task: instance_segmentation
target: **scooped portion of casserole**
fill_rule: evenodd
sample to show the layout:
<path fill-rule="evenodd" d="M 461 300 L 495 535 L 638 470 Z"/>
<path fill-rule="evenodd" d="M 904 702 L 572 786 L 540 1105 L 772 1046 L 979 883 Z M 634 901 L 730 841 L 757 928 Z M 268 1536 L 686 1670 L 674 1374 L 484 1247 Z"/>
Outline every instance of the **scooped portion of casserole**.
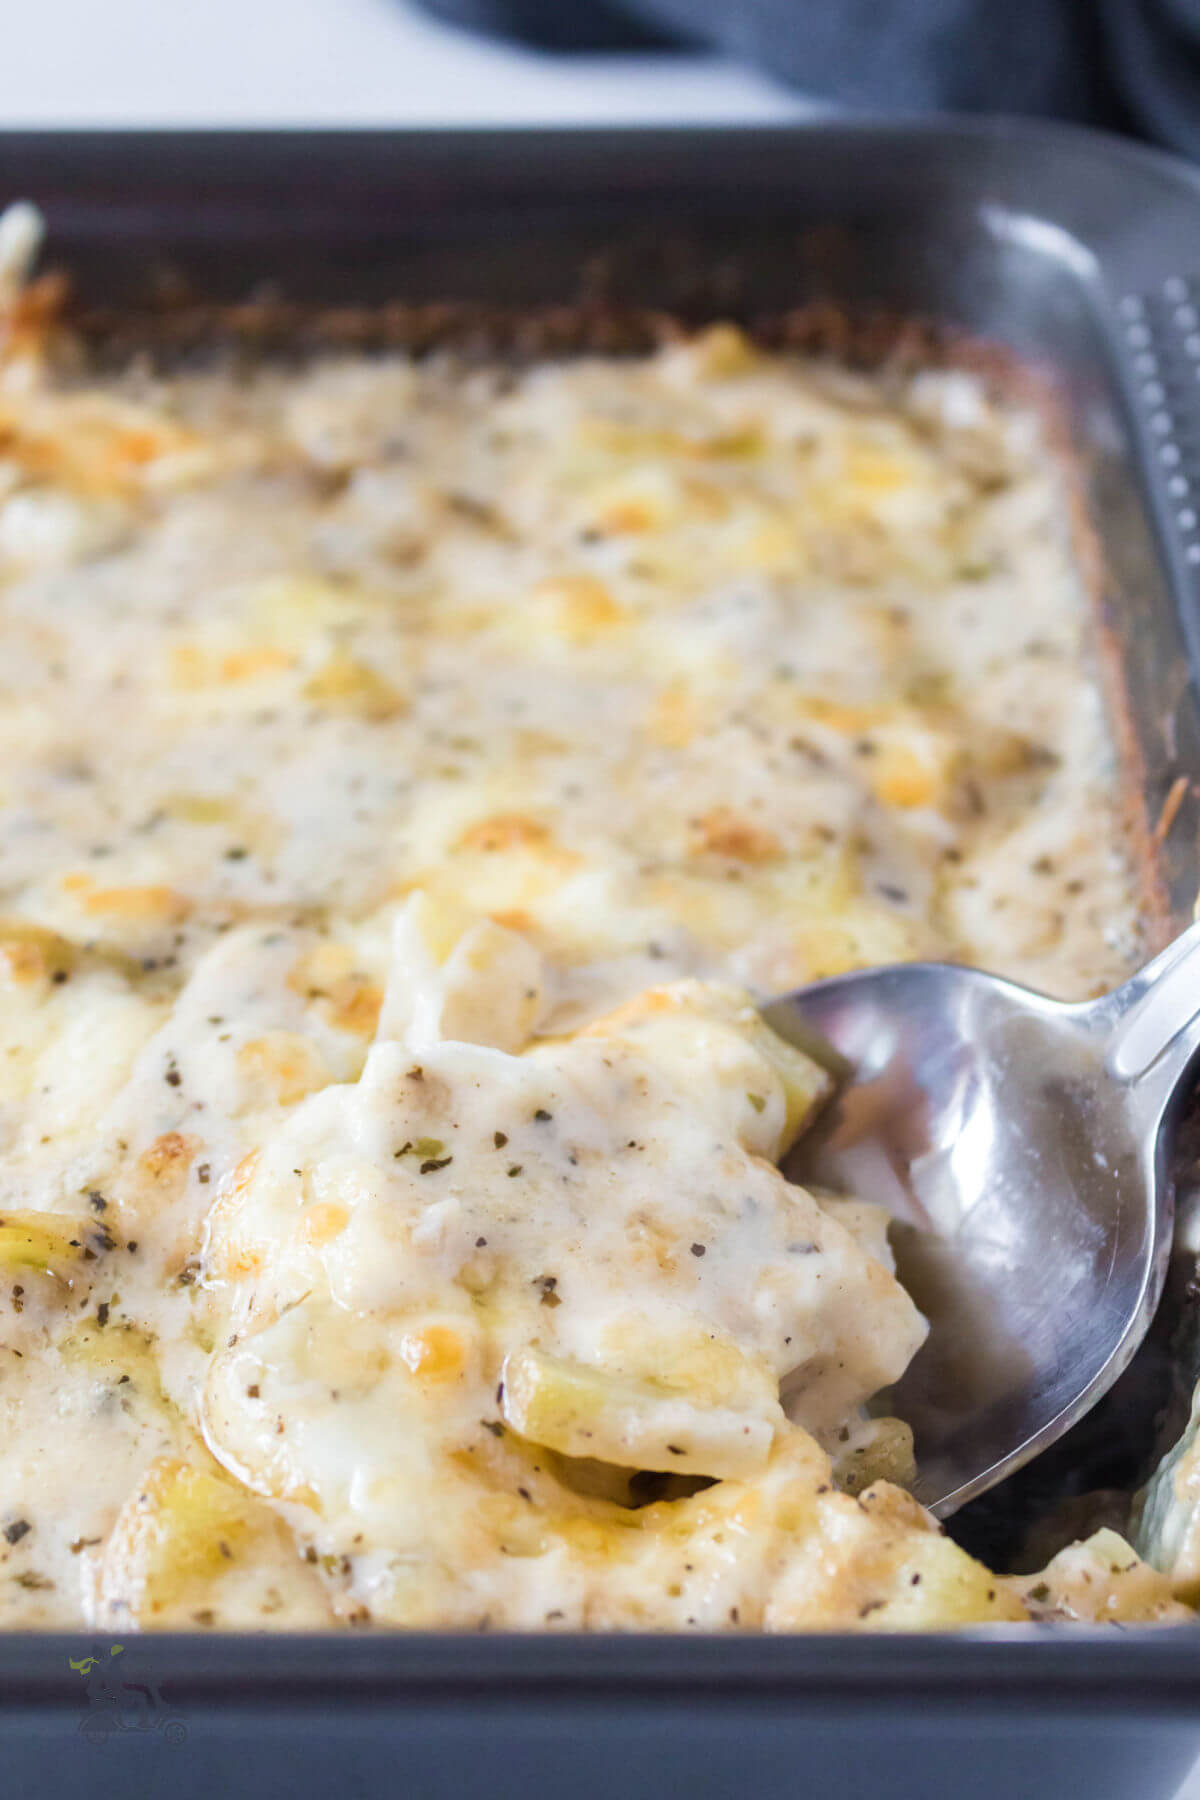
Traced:
<path fill-rule="evenodd" d="M 1104 1532 L 1026 1581 L 997 1579 L 950 1542 L 909 1495 L 911 1434 L 868 1404 L 904 1371 L 926 1328 L 893 1272 L 883 1215 L 863 1197 L 812 1196 L 776 1166 L 827 1093 L 822 1070 L 763 1026 L 754 1001 L 837 969 L 922 955 L 964 957 L 1069 995 L 1110 985 L 1138 958 L 1138 917 L 1061 475 L 1034 410 L 960 371 L 860 374 L 758 349 L 728 325 L 625 359 L 582 356 L 521 366 L 448 356 L 338 356 L 302 365 L 92 372 L 57 327 L 42 289 L 9 280 L 0 307 L 0 1621 L 10 1625 L 817 1628 L 936 1626 L 1030 1616 L 1184 1617 L 1167 1581 Z M 15 270 L 23 216 L 0 228 Z"/>

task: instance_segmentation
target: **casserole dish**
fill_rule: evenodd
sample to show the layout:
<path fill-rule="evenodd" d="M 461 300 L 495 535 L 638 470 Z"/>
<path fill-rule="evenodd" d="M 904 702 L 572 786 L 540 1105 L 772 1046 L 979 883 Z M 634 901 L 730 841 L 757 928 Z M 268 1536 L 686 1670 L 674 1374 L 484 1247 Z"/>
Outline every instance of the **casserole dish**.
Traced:
<path fill-rule="evenodd" d="M 971 127 L 824 127 L 784 133 L 252 139 L 15 139 L 0 145 L 2 190 L 34 199 L 87 298 L 110 310 L 95 328 L 120 348 L 155 330 L 201 344 L 213 315 L 179 306 L 180 281 L 207 300 L 236 302 L 265 277 L 316 309 L 321 331 L 358 341 L 380 327 L 348 307 L 394 298 L 429 304 L 428 330 L 440 330 L 437 304 L 450 299 L 487 309 L 593 305 L 598 330 L 609 331 L 622 306 L 658 307 L 697 321 L 829 302 L 832 322 L 874 314 L 927 319 L 999 347 L 1049 378 L 1082 467 L 1103 572 L 1106 627 L 1124 662 L 1127 754 L 1148 820 L 1161 819 L 1162 925 L 1184 918 L 1195 890 L 1195 794 L 1176 785 L 1199 749 L 1185 653 L 1197 626 L 1186 597 L 1195 529 L 1188 487 L 1194 318 L 1187 272 L 1174 261 L 1197 210 L 1192 178 L 1162 160 L 1086 137 L 991 124 Z M 91 1714 L 92 1677 L 111 1663 L 114 1645 L 13 1638 L 0 1652 L 19 1662 L 3 1724 L 32 1756 L 37 1736 L 81 1719 L 114 1750 L 155 1760 L 183 1733 L 190 1746 L 179 1778 L 208 1786 L 248 1737 L 263 1746 L 284 1729 L 312 1786 L 359 1766 L 365 1781 L 403 1755 L 419 1792 L 517 1791 L 572 1778 L 582 1741 L 589 1780 L 648 1790 L 666 1778 L 715 1795 L 744 1780 L 751 1728 L 756 1780 L 766 1792 L 789 1792 L 803 1778 L 927 1793 L 939 1767 L 961 1791 L 963 1750 L 948 1752 L 952 1720 L 968 1725 L 978 1793 L 1082 1776 L 1081 1749 L 1061 1722 L 1086 1701 L 1081 1670 L 1091 1657 L 1096 1698 L 1122 1738 L 1098 1751 L 1092 1792 L 1146 1791 L 1153 1728 L 1171 1725 L 1155 1749 L 1166 1784 L 1194 1752 L 1185 1727 L 1200 1661 L 1190 1637 L 1051 1640 L 1023 1633 L 864 1649 L 859 1642 L 677 1644 L 674 1640 L 487 1644 L 405 1637 L 352 1647 L 301 1638 L 276 1646 L 159 1640 L 128 1649 L 107 1733 Z M 1161 1360 L 1145 1358 L 1120 1476 L 1132 1486 L 1152 1454 L 1150 1416 L 1164 1397 Z M 266 304 L 239 321 L 249 332 L 303 343 L 304 317 Z M 249 1672 L 224 1704 L 205 1671 L 238 1668 Z M 960 1529 L 997 1535 L 1000 1503 Z M 1057 1690 L 1061 1716 L 1016 1717 L 1022 1699 L 1048 1708 Z M 138 1689 L 147 1694 L 138 1729 L 127 1721 Z M 274 1753 L 260 1778 L 279 1780 L 285 1759 Z M 328 1681 L 329 1711 L 307 1702 Z M 148 276 L 162 298 L 146 312 Z"/>

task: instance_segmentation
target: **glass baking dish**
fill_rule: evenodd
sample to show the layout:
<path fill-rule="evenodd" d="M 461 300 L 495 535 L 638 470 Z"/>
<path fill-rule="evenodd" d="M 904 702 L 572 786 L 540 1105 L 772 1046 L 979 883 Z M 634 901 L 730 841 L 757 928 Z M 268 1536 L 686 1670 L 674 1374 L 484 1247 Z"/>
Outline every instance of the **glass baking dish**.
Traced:
<path fill-rule="evenodd" d="M 523 347 L 536 309 L 540 347 L 578 336 L 620 349 L 656 309 L 694 320 L 733 315 L 864 354 L 874 344 L 988 360 L 1003 377 L 1031 381 L 1058 423 L 1076 478 L 1080 545 L 1115 678 L 1113 713 L 1156 931 L 1164 936 L 1188 917 L 1200 878 L 1198 790 L 1178 779 L 1200 769 L 1200 721 L 1191 676 L 1200 648 L 1200 276 L 1188 248 L 1200 244 L 1200 178 L 1173 160 L 1096 135 L 1006 120 L 836 123 L 767 130 L 293 134 L 0 134 L 0 196 L 32 198 L 47 215 L 53 261 L 70 269 L 98 347 L 160 342 L 188 356 L 220 327 L 273 350 L 456 331 Z M 560 1637 L 409 1635 L 99 1639 L 61 1635 L 0 1636 L 0 1738 L 10 1779 L 45 1794 L 170 1784 L 178 1796 L 399 1788 L 425 1800 L 549 1793 L 730 1795 L 1039 1795 L 1067 1787 L 1096 1796 L 1170 1794 L 1200 1747 L 1200 1632 L 1029 1626 L 922 1638 Z M 1194 1372 L 1169 1364 L 1190 1270 L 1183 1270 L 1152 1344 L 1083 1435 L 955 1526 L 971 1547 L 996 1550 L 1033 1491 L 1072 1468 L 1135 1480 L 1155 1451 L 1155 1414 Z"/>

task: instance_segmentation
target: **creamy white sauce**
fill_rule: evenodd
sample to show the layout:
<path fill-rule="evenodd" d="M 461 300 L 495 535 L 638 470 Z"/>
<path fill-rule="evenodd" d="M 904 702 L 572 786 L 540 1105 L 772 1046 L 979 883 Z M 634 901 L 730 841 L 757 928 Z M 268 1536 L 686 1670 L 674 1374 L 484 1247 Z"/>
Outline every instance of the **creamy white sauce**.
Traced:
<path fill-rule="evenodd" d="M 1063 995 L 1099 992 L 1137 957 L 1137 898 L 1117 831 L 1112 760 L 1058 469 L 1035 416 L 958 373 L 872 380 L 756 353 L 725 329 L 642 360 L 582 359 L 520 371 L 393 358 L 239 376 L 60 377 L 15 339 L 0 377 L 0 1219 L 51 1213 L 111 1236 L 90 1259 L 48 1251 L 49 1274 L 0 1253 L 0 1548 L 0 1623 L 395 1623 L 784 1626 L 1020 1616 L 1020 1606 L 889 1487 L 868 1508 L 832 1489 L 823 1444 L 865 1443 L 857 1409 L 903 1369 L 923 1334 L 869 1212 L 828 1208 L 780 1180 L 772 1160 L 799 1122 L 813 1074 L 765 1039 L 748 1000 L 841 968 L 926 954 L 970 959 Z M 662 1502 L 630 1510 L 629 1469 L 654 1470 Z"/>

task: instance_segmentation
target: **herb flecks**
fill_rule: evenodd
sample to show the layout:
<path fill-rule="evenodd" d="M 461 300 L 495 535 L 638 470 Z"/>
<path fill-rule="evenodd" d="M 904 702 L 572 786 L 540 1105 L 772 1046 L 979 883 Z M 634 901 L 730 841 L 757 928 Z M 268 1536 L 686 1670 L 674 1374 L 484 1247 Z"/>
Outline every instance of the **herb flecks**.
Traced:
<path fill-rule="evenodd" d="M 408 1140 L 393 1152 L 393 1157 L 398 1160 L 410 1154 L 419 1160 L 419 1173 L 424 1176 L 447 1166 L 453 1160 L 453 1156 L 444 1154 L 446 1146 L 442 1140 L 428 1137 L 422 1137 L 415 1140 Z"/>

